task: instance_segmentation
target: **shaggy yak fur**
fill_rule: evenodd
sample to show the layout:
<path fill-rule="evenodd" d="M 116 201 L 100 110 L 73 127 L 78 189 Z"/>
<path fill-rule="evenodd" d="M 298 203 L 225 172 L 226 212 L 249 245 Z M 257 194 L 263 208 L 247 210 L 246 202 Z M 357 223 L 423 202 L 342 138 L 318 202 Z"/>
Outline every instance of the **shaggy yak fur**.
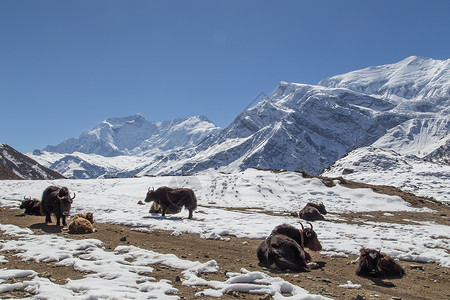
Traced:
<path fill-rule="evenodd" d="M 320 242 L 318 241 L 317 234 L 313 231 L 312 227 L 304 229 L 302 224 L 302 230 L 299 230 L 292 226 L 287 224 L 283 224 L 275 227 L 271 233 L 259 246 L 257 250 L 257 256 L 261 264 L 270 267 L 275 267 L 281 270 L 290 269 L 288 270 L 308 271 L 309 269 L 307 263 L 311 261 L 311 257 L 304 249 L 305 246 L 314 251 L 320 251 L 322 248 Z"/>
<path fill-rule="evenodd" d="M 37 199 L 33 199 L 29 198 L 30 199 L 24 198 L 25 200 L 21 202 L 20 209 L 25 209 L 24 214 L 38 216 L 42 215 L 41 212 L 41 201 Z"/>
<path fill-rule="evenodd" d="M 197 207 L 197 200 L 193 190 L 187 188 L 183 188 L 175 189 L 163 186 L 157 189 L 148 190 L 145 200 L 145 202 L 153 202 L 161 208 L 154 206 L 151 207 L 150 211 L 161 212 L 163 217 L 167 213 L 179 213 L 183 206 L 189 210 L 189 219 L 192 219 L 193 212 Z"/>
<path fill-rule="evenodd" d="M 63 226 L 66 226 L 66 217 L 69 215 L 71 206 L 76 195 L 70 197 L 69 190 L 65 187 L 60 188 L 56 186 L 48 186 L 44 191 L 42 196 L 41 205 L 41 214 L 46 216 L 45 221 L 47 223 L 52 223 L 51 216 L 52 212 L 56 216 L 57 220 L 56 226 L 60 226 L 60 219 L 62 219 Z"/>
<path fill-rule="evenodd" d="M 390 257 L 384 253 L 373 249 L 361 248 L 360 251 L 360 256 L 358 259 L 358 264 L 356 272 L 356 275 L 362 276 L 377 277 L 381 278 L 398 277 L 402 277 L 405 273 L 404 269 L 399 265 Z"/>
<path fill-rule="evenodd" d="M 318 204 L 310 202 L 311 203 L 307 203 L 305 207 L 299 212 L 299 217 L 302 219 L 310 221 L 323 220 L 325 220 L 324 219 L 323 215 L 327 214 L 327 212 L 323 203 Z"/>
<path fill-rule="evenodd" d="M 78 214 L 74 215 L 68 227 L 68 229 L 69 233 L 74 234 L 80 234 L 93 233 L 94 231 L 93 224 L 94 222 L 93 217 L 93 213 L 89 212 L 90 213 Z"/>

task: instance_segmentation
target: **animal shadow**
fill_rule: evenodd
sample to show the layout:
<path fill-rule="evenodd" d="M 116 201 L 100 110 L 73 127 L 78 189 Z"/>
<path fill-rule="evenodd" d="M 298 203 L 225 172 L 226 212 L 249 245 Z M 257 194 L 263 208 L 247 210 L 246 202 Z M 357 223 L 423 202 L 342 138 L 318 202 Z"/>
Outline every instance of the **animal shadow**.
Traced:
<path fill-rule="evenodd" d="M 173 217 L 161 216 L 160 214 L 156 214 L 156 213 L 149 216 L 145 216 L 142 218 L 146 219 L 163 220 L 170 220 L 177 221 L 181 221 L 184 219 L 181 217 Z"/>
<path fill-rule="evenodd" d="M 39 229 L 46 233 L 61 233 L 62 231 L 63 226 L 50 225 L 45 223 L 36 223 L 29 226 L 30 229 Z"/>
<path fill-rule="evenodd" d="M 397 286 L 393 283 L 394 282 L 383 280 L 386 278 L 378 278 L 374 277 L 362 276 L 370 280 L 376 285 L 381 287 L 392 288 Z M 398 277 L 388 277 L 391 278 L 400 278 Z"/>

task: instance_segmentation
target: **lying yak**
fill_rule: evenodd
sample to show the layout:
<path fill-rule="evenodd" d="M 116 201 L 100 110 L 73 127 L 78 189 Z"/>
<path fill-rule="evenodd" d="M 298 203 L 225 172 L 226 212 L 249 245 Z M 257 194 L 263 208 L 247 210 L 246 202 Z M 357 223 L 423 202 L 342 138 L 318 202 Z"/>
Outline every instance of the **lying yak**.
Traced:
<path fill-rule="evenodd" d="M 68 188 L 64 187 L 60 188 L 56 186 L 48 186 L 44 191 L 42 195 L 41 206 L 41 214 L 45 216 L 45 223 L 52 223 L 51 216 L 52 212 L 56 217 L 57 221 L 56 225 L 60 227 L 60 219 L 62 219 L 63 226 L 66 226 L 66 217 L 69 215 L 71 206 L 76 195 L 72 197 L 70 196 Z"/>
<path fill-rule="evenodd" d="M 37 199 L 28 198 L 24 197 L 24 202 L 23 200 L 20 206 L 20 209 L 25 209 L 24 214 L 29 215 L 39 216 L 42 215 L 41 212 L 41 201 Z"/>
<path fill-rule="evenodd" d="M 300 210 L 299 215 L 300 218 L 305 220 L 312 221 L 320 220 L 324 220 L 323 214 L 324 215 L 328 214 L 323 203 L 318 203 L 320 204 L 310 202 L 309 201 L 304 208 Z"/>
<path fill-rule="evenodd" d="M 377 277 L 381 278 L 398 277 L 402 277 L 405 273 L 404 269 L 399 265 L 390 257 L 384 253 L 373 249 L 361 248 L 360 251 L 360 256 L 358 259 L 358 264 L 356 272 L 356 275 L 362 276 Z"/>
<path fill-rule="evenodd" d="M 94 231 L 93 223 L 94 223 L 93 215 L 92 211 L 87 213 L 77 214 L 72 217 L 71 221 L 68 226 L 68 232 L 71 234 L 80 234 L 93 233 Z"/>
<path fill-rule="evenodd" d="M 314 231 L 312 225 L 310 224 L 311 228 L 304 229 L 303 225 L 301 223 L 302 231 L 288 224 L 283 224 L 275 227 L 271 233 L 259 246 L 257 250 L 257 256 L 261 264 L 271 267 L 275 267 L 281 270 L 308 271 L 308 264 L 311 260 L 310 256 L 304 249 L 305 246 L 314 251 L 319 251 L 323 248 L 318 240 L 317 235 Z"/>
<path fill-rule="evenodd" d="M 160 206 L 162 216 L 165 216 L 166 213 L 172 214 L 180 212 L 183 206 L 189 210 L 189 219 L 192 219 L 193 212 L 197 207 L 197 199 L 192 189 L 184 188 L 175 189 L 168 187 L 164 186 L 154 190 L 154 189 L 148 191 L 144 202 L 149 202 L 153 201 L 156 205 Z M 157 211 L 158 207 L 154 207 L 154 211 Z"/>

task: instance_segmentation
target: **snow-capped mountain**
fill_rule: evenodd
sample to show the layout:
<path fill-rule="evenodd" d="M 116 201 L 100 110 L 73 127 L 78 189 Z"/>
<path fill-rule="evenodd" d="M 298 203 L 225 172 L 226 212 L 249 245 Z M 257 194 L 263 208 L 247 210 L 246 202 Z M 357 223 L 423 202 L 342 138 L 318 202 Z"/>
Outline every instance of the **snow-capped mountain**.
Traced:
<path fill-rule="evenodd" d="M 0 143 L 0 179 L 29 179 L 33 180 L 46 179 L 59 179 L 65 177 L 60 174 L 41 165 L 34 160 L 19 152 L 13 148 L 5 144 Z"/>
<path fill-rule="evenodd" d="M 437 60 L 415 56 L 411 56 L 397 63 L 379 66 L 374 66 L 340 75 L 334 76 L 320 81 L 318 85 L 335 88 L 344 88 L 374 96 L 378 96 L 391 102 L 396 104 L 398 111 L 409 112 L 428 112 L 439 113 L 447 115 L 450 111 L 450 59 L 444 60 Z"/>
<path fill-rule="evenodd" d="M 30 156 L 50 168 L 59 172 L 69 178 L 127 177 L 131 177 L 135 175 L 155 160 L 167 160 L 174 157 L 175 152 L 188 149 L 195 145 L 208 136 L 213 135 L 221 130 L 204 116 L 198 116 L 161 122 L 148 122 L 140 113 L 132 116 L 120 118 L 108 118 L 92 129 L 83 133 L 77 138 L 68 139 L 56 146 L 48 146 L 43 151 L 35 150 Z"/>
<path fill-rule="evenodd" d="M 273 169 L 302 170 L 317 175 L 325 168 L 354 148 L 371 144 L 393 127 L 405 121 L 407 117 L 397 113 L 392 113 L 395 105 L 387 101 L 344 89 L 336 89 L 310 85 L 281 82 L 273 93 L 253 107 L 240 114 L 231 125 L 217 135 L 207 139 L 195 148 L 196 154 L 177 169 L 184 173 L 193 173 L 210 168 L 220 169 L 229 172 L 250 167 Z"/>
<path fill-rule="evenodd" d="M 104 156 L 131 155 L 140 155 L 148 151 L 181 149 L 195 145 L 204 138 L 220 130 L 216 126 L 204 116 L 199 116 L 188 118 L 183 118 L 162 122 L 153 122 L 147 121 L 140 113 L 132 116 L 120 118 L 110 118 L 105 120 L 94 128 L 82 134 L 77 138 L 72 138 L 64 141 L 56 146 L 47 146 L 43 151 L 58 153 L 70 153 L 77 152 L 89 154 L 96 154 Z"/>
<path fill-rule="evenodd" d="M 79 138 L 66 141 L 54 148 L 46 147 L 46 151 L 71 153 L 57 159 L 42 155 L 35 159 L 60 171 L 67 176 L 80 178 L 106 176 L 126 176 L 156 174 L 190 174 L 212 169 L 228 172 L 233 172 L 252 167 L 267 169 L 299 170 L 314 174 L 319 174 L 353 149 L 371 146 L 405 155 L 413 155 L 430 160 L 447 157 L 450 128 L 450 60 L 441 61 L 413 56 L 394 64 L 372 67 L 324 79 L 317 85 L 311 85 L 281 82 L 270 95 L 252 107 L 242 112 L 231 125 L 220 131 L 208 121 L 199 117 L 160 123 L 148 122 L 139 115 L 126 118 L 108 119 L 95 128 L 83 134 Z M 203 124 L 197 134 L 191 134 L 198 124 Z M 92 156 L 92 152 L 103 156 Z"/>

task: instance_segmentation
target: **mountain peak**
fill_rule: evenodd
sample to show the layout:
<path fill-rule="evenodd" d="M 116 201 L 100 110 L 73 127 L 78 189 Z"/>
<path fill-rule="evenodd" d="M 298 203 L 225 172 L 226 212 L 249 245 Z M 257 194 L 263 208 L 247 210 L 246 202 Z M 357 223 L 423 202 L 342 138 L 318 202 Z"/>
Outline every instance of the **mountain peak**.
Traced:
<path fill-rule="evenodd" d="M 146 120 L 140 113 L 130 116 L 109 118 L 103 121 L 98 125 L 90 130 L 86 131 L 77 138 L 68 139 L 56 146 L 47 146 L 44 150 L 49 152 L 64 153 L 70 154 L 74 152 L 79 152 L 89 154 L 97 154 L 105 156 L 130 155 L 138 155 L 149 151 L 164 150 L 169 150 L 173 148 L 182 148 L 194 145 L 207 136 L 219 130 L 219 128 L 203 116 L 199 116 L 175 119 L 171 121 L 157 122 L 153 122 Z"/>

